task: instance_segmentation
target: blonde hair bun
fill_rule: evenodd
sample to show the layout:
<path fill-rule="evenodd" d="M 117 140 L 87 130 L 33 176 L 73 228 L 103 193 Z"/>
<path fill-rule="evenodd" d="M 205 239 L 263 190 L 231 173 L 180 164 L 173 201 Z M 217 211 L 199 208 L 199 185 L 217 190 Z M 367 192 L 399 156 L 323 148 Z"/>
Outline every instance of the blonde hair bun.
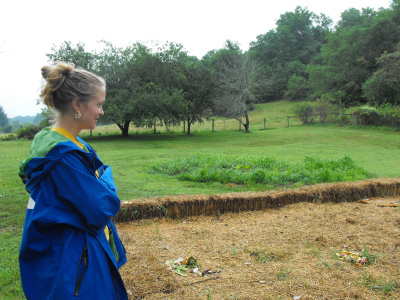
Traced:
<path fill-rule="evenodd" d="M 79 68 L 75 68 L 73 64 L 68 64 L 64 62 L 57 62 L 51 66 L 45 66 L 41 68 L 42 77 L 47 81 L 40 95 L 44 103 L 50 108 L 54 107 L 58 111 L 63 112 L 67 110 L 68 106 L 74 98 L 77 98 L 81 101 L 86 102 L 95 97 L 98 89 L 101 87 L 105 88 L 105 81 L 100 77 L 90 72 Z M 63 85 L 64 81 L 67 84 Z"/>

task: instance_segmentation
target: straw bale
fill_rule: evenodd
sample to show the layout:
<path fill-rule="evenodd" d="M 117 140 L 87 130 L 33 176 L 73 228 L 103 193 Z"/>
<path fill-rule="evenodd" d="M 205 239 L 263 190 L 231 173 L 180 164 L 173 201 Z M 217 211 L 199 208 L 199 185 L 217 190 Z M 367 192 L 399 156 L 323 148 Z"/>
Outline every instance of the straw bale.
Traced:
<path fill-rule="evenodd" d="M 202 215 L 209 216 L 218 216 L 225 213 L 232 212 L 257 211 L 280 207 L 290 204 L 302 202 L 321 203 L 332 202 L 336 203 L 357 201 L 363 198 L 370 197 L 400 195 L 400 178 L 391 179 L 387 178 L 361 181 L 318 184 L 297 189 L 293 189 L 275 190 L 263 192 L 250 192 L 232 193 L 209 195 L 187 195 L 167 196 L 154 198 L 140 199 L 125 201 L 115 219 L 118 222 L 126 222 L 135 220 L 159 217 L 167 217 L 171 219 Z"/>

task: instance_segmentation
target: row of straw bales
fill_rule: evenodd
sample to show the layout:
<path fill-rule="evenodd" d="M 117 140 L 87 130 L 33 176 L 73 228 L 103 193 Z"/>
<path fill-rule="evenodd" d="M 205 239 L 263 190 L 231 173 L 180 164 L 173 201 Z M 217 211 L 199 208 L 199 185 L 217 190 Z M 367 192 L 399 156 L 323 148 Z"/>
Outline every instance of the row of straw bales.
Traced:
<path fill-rule="evenodd" d="M 121 208 L 115 218 L 115 222 L 127 222 L 135 220 L 152 218 L 157 217 L 180 218 L 190 216 L 205 215 L 207 216 L 218 215 L 229 212 L 255 211 L 276 208 L 289 204 L 301 202 L 323 203 L 328 202 L 351 202 L 358 201 L 365 198 L 400 195 L 400 177 L 392 179 L 385 178 L 370 180 L 350 182 L 332 183 L 319 184 L 295 189 L 275 190 L 264 192 L 251 192 L 233 193 L 210 195 L 189 195 L 167 196 L 155 198 L 137 199 L 122 202 Z"/>

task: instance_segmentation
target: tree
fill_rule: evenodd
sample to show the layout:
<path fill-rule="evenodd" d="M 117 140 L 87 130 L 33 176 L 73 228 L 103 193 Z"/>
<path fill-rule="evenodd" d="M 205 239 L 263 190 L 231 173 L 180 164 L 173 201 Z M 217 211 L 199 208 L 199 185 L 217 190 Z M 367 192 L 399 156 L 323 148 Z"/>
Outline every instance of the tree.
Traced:
<path fill-rule="evenodd" d="M 277 28 L 257 37 L 257 41 L 251 43 L 250 51 L 252 59 L 256 61 L 259 66 L 257 69 L 257 77 L 264 78 L 269 78 L 268 85 L 263 85 L 257 89 L 256 94 L 258 101 L 263 102 L 278 99 L 282 97 L 287 89 L 287 85 L 290 78 L 294 74 L 290 67 L 292 63 L 305 66 L 315 59 L 319 53 L 321 47 L 326 41 L 326 36 L 329 34 L 332 21 L 325 14 L 317 15 L 305 8 L 298 6 L 294 12 L 287 12 L 281 15 L 279 20 L 276 22 Z M 307 80 L 307 74 L 295 74 L 303 77 Z"/>
<path fill-rule="evenodd" d="M 80 67 L 86 70 L 94 72 L 97 71 L 97 57 L 95 52 L 89 52 L 85 51 L 85 44 L 81 42 L 77 43 L 75 46 L 69 41 L 65 41 L 57 48 L 54 44 L 52 48 L 53 53 L 46 54 L 50 61 L 54 63 L 54 62 L 61 61 L 74 64 L 76 67 Z"/>
<path fill-rule="evenodd" d="M 367 79 L 377 70 L 378 66 L 376 59 L 386 51 L 393 52 L 396 45 L 400 40 L 400 28 L 395 21 L 395 15 L 393 11 L 385 9 L 378 11 L 368 8 L 360 10 L 352 8 L 342 13 L 342 18 L 336 27 L 336 30 L 327 36 L 327 43 L 322 46 L 321 51 L 320 60 L 311 64 L 307 67 L 309 78 L 309 85 L 312 90 L 313 97 L 319 97 L 325 93 L 329 93 L 342 103 L 347 106 L 359 103 L 363 103 L 366 101 L 363 86 Z"/>
<path fill-rule="evenodd" d="M 360 92 L 362 84 L 368 75 L 368 71 L 364 67 L 361 59 L 362 53 L 360 45 L 362 32 L 362 29 L 358 27 L 350 27 L 342 30 L 338 30 L 333 34 L 328 37 L 328 43 L 322 46 L 321 53 L 322 63 L 308 68 L 309 71 L 314 72 L 309 74 L 310 84 L 311 87 L 318 87 L 314 92 L 314 96 L 318 97 L 327 92 L 338 93 L 343 96 L 341 100 L 348 105 L 362 101 Z"/>
<path fill-rule="evenodd" d="M 105 113 L 101 118 L 105 120 L 114 122 L 120 129 L 124 137 L 128 136 L 129 128 L 131 121 L 141 117 L 141 110 L 137 103 L 136 99 L 132 97 L 134 95 L 133 91 L 137 86 L 133 71 L 135 62 L 134 55 L 134 47 L 130 46 L 125 48 L 119 48 L 112 45 L 112 43 L 103 41 L 104 47 L 102 51 L 98 55 L 97 73 L 105 79 L 107 86 L 107 93 L 106 100 L 103 107 Z"/>
<path fill-rule="evenodd" d="M 5 114 L 4 110 L 2 106 L 0 106 L 0 126 L 1 128 L 5 128 L 9 123 L 6 113 Z"/>
<path fill-rule="evenodd" d="M 191 135 L 191 125 L 195 122 L 203 122 L 203 119 L 208 119 L 212 112 L 213 99 L 217 88 L 216 82 L 211 70 L 207 68 L 203 63 L 192 63 L 187 66 L 186 73 L 186 84 L 184 88 L 184 101 L 186 105 L 184 112 L 185 118 L 187 125 L 187 134 Z"/>
<path fill-rule="evenodd" d="M 285 97 L 291 100 L 305 100 L 307 97 L 307 93 L 308 89 L 306 81 L 304 77 L 298 76 L 294 74 L 290 78 L 288 83 L 287 92 L 285 93 Z"/>
<path fill-rule="evenodd" d="M 214 110 L 220 115 L 231 118 L 237 119 L 240 123 L 244 125 L 245 132 L 249 132 L 250 123 L 248 113 L 253 107 L 255 100 L 253 93 L 254 87 L 256 86 L 255 75 L 255 67 L 253 62 L 251 61 L 248 53 L 244 53 L 240 50 L 239 45 L 228 40 L 225 47 L 216 53 L 216 58 L 215 67 L 217 75 L 219 88 L 214 103 Z"/>
<path fill-rule="evenodd" d="M 187 56 L 181 45 L 171 43 L 158 46 L 152 49 L 140 43 L 136 43 L 126 48 L 116 48 L 110 43 L 105 43 L 106 47 L 99 55 L 99 73 L 107 80 L 107 100 L 104 105 L 105 119 L 115 122 L 122 131 L 123 137 L 128 135 L 130 123 L 132 122 L 138 127 L 151 123 L 155 126 L 157 122 L 168 125 L 181 123 L 184 104 L 182 90 L 186 79 L 183 72 Z"/>
<path fill-rule="evenodd" d="M 356 26 L 362 26 L 363 23 L 366 15 L 361 13 L 361 11 L 355 8 L 350 8 L 341 13 L 341 18 L 338 22 L 337 28 L 350 28 Z"/>
<path fill-rule="evenodd" d="M 400 42 L 396 48 L 396 52 L 383 54 L 377 61 L 380 68 L 363 84 L 363 91 L 365 96 L 371 104 L 378 105 L 388 103 L 395 105 L 400 105 Z"/>
<path fill-rule="evenodd" d="M 399 25 L 395 23 L 392 19 L 385 15 L 378 17 L 372 21 L 370 25 L 363 35 L 362 40 L 363 45 L 365 62 L 367 63 L 366 68 L 371 72 L 375 72 L 378 67 L 377 60 L 380 56 L 386 52 L 393 52 L 398 42 L 400 42 L 400 29 Z"/>
<path fill-rule="evenodd" d="M 53 47 L 53 53 L 47 55 L 52 62 L 61 60 L 89 70 L 101 76 L 106 80 L 107 88 L 107 95 L 104 107 L 105 114 L 102 119 L 108 121 L 115 122 L 121 130 L 123 136 L 127 136 L 131 122 L 138 126 L 144 126 L 150 122 L 165 124 L 177 124 L 181 123 L 184 108 L 183 101 L 183 90 L 186 80 L 184 73 L 188 55 L 180 44 L 169 43 L 161 45 L 154 45 L 150 48 L 140 43 L 136 43 L 125 47 L 116 47 L 107 41 L 102 41 L 104 48 L 100 53 L 92 52 L 86 52 L 83 43 L 78 43 L 75 47 L 69 42 L 64 42 L 59 48 Z"/>
<path fill-rule="evenodd" d="M 187 82 L 187 79 L 185 75 L 186 66 L 189 60 L 187 53 L 181 44 L 171 43 L 166 43 L 157 47 L 157 51 L 153 55 L 156 62 L 154 69 L 145 68 L 147 73 L 151 72 L 150 76 L 148 76 L 157 87 L 159 91 L 158 94 L 159 96 L 156 102 L 154 102 L 154 110 L 148 110 L 148 114 L 153 118 L 154 123 L 158 120 L 161 124 L 165 124 L 167 128 L 171 125 L 178 125 L 184 118 L 185 107 L 183 90 Z"/>

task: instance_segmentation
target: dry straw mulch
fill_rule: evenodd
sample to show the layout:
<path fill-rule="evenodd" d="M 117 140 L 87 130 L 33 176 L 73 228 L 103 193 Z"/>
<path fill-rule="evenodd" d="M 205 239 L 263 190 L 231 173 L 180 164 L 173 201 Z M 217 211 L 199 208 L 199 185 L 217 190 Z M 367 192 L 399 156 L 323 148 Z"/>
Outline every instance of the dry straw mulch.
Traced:
<path fill-rule="evenodd" d="M 295 199 L 286 195 L 291 192 L 307 199 L 302 193 L 308 190 L 312 196 L 307 197 L 316 199 L 318 187 L 320 200 L 300 202 L 283 202 L 270 208 L 266 206 L 257 210 L 215 214 L 210 216 L 196 215 L 172 219 L 157 217 L 116 224 L 127 251 L 128 263 L 120 269 L 131 299 L 400 299 L 400 220 L 398 179 L 384 179 L 379 180 L 344 184 L 320 185 L 299 190 L 272 192 L 268 195 L 285 195 L 286 199 Z M 365 248 L 378 259 L 362 267 L 339 259 L 334 255 L 344 249 L 359 250 Z M 191 256 L 198 260 L 199 273 L 182 273 L 188 276 L 182 276 L 169 269 L 164 262 Z M 320 196 L 325 193 L 340 195 L 340 199 L 329 203 Z M 376 192 L 389 197 L 372 199 Z M 200 275 L 206 270 L 211 270 L 214 274 Z M 344 196 L 347 185 L 349 193 L 348 199 Z M 148 200 L 154 203 L 160 200 Z"/>

